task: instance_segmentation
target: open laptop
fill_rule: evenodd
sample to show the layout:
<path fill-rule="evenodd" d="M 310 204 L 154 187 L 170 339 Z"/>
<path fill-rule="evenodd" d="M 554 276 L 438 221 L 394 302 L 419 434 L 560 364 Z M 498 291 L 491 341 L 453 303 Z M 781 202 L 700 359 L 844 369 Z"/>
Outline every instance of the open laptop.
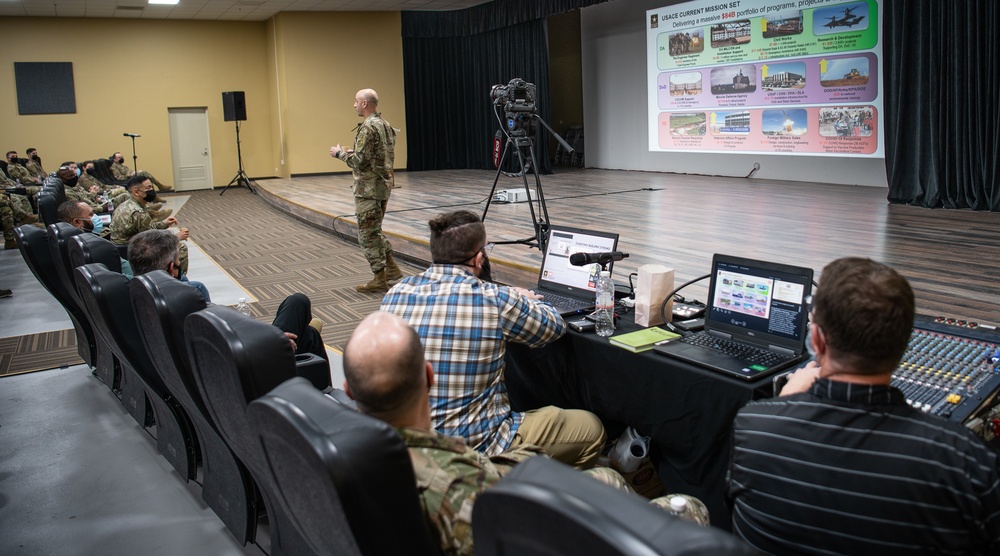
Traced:
<path fill-rule="evenodd" d="M 806 299 L 812 292 L 813 270 L 806 268 L 716 254 L 713 258 L 708 307 L 705 314 L 705 330 L 653 348 L 655 352 L 747 380 L 756 380 L 806 360 L 805 337 L 808 317 Z"/>
<path fill-rule="evenodd" d="M 600 270 L 600 265 L 572 266 L 569 261 L 571 255 L 577 253 L 611 252 L 616 250 L 619 237 L 617 233 L 601 232 L 551 224 L 548 233 L 547 248 L 545 252 L 535 291 L 543 296 L 542 301 L 550 303 L 564 317 L 591 311 L 595 305 L 596 285 Z M 611 272 L 613 266 L 613 262 L 608 265 Z"/>

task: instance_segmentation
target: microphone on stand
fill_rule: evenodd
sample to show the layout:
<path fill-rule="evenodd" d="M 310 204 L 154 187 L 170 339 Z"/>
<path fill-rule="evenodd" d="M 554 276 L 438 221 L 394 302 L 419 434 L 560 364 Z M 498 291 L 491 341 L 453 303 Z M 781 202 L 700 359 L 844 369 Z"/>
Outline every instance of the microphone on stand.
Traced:
<path fill-rule="evenodd" d="M 123 136 L 128 137 L 136 138 L 141 136 L 140 134 L 124 133 L 123 132 Z"/>
<path fill-rule="evenodd" d="M 570 264 L 574 266 L 583 266 L 595 263 L 605 265 L 613 261 L 620 261 L 625 258 L 629 258 L 629 254 L 618 251 L 613 252 L 579 253 L 572 254 L 569 259 Z"/>

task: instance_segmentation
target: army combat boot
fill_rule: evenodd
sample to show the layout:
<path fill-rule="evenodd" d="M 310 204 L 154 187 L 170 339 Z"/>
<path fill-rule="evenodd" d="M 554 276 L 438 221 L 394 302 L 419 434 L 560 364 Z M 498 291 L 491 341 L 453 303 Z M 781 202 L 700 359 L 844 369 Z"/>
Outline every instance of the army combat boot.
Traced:
<path fill-rule="evenodd" d="M 383 269 L 375 274 L 373 279 L 368 283 L 356 286 L 356 290 L 363 293 L 386 293 L 388 290 L 388 285 L 386 279 L 386 271 Z"/>
<path fill-rule="evenodd" d="M 394 259 L 392 251 L 388 251 L 386 255 L 385 275 L 387 282 L 394 282 L 399 280 L 404 276 Z"/>
<path fill-rule="evenodd" d="M 172 209 L 166 209 L 164 210 L 158 210 L 148 211 L 148 213 L 154 222 L 163 220 L 170 216 L 172 212 Z"/>

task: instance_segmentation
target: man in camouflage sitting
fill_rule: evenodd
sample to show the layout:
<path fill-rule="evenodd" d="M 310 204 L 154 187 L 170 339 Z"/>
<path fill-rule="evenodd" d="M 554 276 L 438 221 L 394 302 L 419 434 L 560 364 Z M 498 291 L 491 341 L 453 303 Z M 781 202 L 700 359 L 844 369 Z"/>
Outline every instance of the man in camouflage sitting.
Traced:
<path fill-rule="evenodd" d="M 135 176 L 127 183 L 126 188 L 130 195 L 129 199 L 115 209 L 110 227 L 111 234 L 110 238 L 112 242 L 118 245 L 127 245 L 132 237 L 141 232 L 153 229 L 165 229 L 176 226 L 178 239 L 182 241 L 179 247 L 180 267 L 182 273 L 186 274 L 188 269 L 188 250 L 186 245 L 183 241 L 189 238 L 189 232 L 187 228 L 178 227 L 178 222 L 175 217 L 169 216 L 160 221 L 155 221 L 147 207 L 156 198 L 156 193 L 149 179 L 141 176 Z"/>
<path fill-rule="evenodd" d="M 489 457 L 472 449 L 460 438 L 446 436 L 435 431 L 431 424 L 428 390 L 434 380 L 433 368 L 425 359 L 419 336 L 402 318 L 390 313 L 376 312 L 365 318 L 354 331 L 345 348 L 343 360 L 346 390 L 361 412 L 384 421 L 398 430 L 409 450 L 418 490 L 427 519 L 434 525 L 443 554 L 473 554 L 473 539 L 471 525 L 472 507 L 479 493 L 494 485 L 517 464 L 531 457 L 547 457 L 541 448 L 527 445 Z M 595 467 L 582 472 L 611 486 L 627 492 L 633 492 L 623 477 L 609 467 Z M 708 516 L 703 504 L 694 497 L 681 495 L 687 500 L 695 521 L 707 526 Z M 667 496 L 650 501 L 660 507 L 668 507 Z"/>
<path fill-rule="evenodd" d="M 124 158 L 120 152 L 115 152 L 111 158 L 111 170 L 115 179 L 121 181 L 128 180 L 133 177 L 143 177 L 149 180 L 154 185 L 157 192 L 168 192 L 173 190 L 173 186 L 163 184 L 149 173 L 145 171 L 136 172 L 132 170 L 124 164 Z"/>

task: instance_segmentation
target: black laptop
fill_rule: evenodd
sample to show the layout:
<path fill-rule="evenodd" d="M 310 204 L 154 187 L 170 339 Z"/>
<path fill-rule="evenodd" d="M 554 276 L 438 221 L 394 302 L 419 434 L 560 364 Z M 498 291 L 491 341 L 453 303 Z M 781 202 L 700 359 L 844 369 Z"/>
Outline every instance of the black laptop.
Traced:
<path fill-rule="evenodd" d="M 713 258 L 708 307 L 705 314 L 705 329 L 665 344 L 653 347 L 655 352 L 746 380 L 756 380 L 805 361 L 808 357 L 804 342 L 808 318 L 806 300 L 812 291 L 813 270 L 806 268 L 717 254 Z"/>
<path fill-rule="evenodd" d="M 550 303 L 563 317 L 589 312 L 595 306 L 596 284 L 600 270 L 599 265 L 572 266 L 569 261 L 571 255 L 577 253 L 588 253 L 611 252 L 616 250 L 619 237 L 617 233 L 602 232 L 557 225 L 549 225 L 547 247 L 534 291 L 543 296 L 542 301 Z M 613 262 L 608 265 L 611 272 L 613 266 Z"/>

